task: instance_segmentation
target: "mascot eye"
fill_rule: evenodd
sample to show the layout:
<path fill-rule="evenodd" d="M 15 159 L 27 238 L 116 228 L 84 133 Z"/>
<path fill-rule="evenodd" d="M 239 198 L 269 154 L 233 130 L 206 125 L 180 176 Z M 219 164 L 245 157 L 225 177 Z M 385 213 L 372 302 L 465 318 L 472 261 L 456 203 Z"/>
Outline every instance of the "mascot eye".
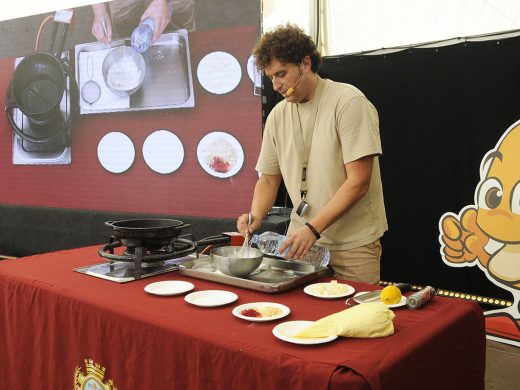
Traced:
<path fill-rule="evenodd" d="M 519 215 L 520 215 L 520 182 L 518 182 L 514 187 L 512 192 L 511 199 L 511 207 L 512 213 Z"/>
<path fill-rule="evenodd" d="M 501 185 L 499 181 L 493 178 L 489 178 L 481 184 L 479 189 L 478 196 L 478 207 L 482 209 L 494 209 L 498 207 L 502 199 L 503 191 Z"/>

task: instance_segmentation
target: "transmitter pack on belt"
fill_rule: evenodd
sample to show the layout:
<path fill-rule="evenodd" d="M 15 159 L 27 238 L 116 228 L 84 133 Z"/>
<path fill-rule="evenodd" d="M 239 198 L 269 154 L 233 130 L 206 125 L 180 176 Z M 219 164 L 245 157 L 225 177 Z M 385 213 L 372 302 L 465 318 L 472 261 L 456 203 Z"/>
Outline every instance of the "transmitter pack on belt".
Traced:
<path fill-rule="evenodd" d="M 296 211 L 296 214 L 301 217 L 303 217 L 303 216 L 307 210 L 309 206 L 308 203 L 304 200 L 302 200 L 299 205 Z"/>

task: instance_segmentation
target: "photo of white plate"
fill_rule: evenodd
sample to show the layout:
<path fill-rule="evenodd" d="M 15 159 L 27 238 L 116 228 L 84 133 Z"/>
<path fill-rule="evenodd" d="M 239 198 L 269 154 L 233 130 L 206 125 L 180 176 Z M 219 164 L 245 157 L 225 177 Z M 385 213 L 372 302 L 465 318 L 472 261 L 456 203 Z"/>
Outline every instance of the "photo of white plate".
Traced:
<path fill-rule="evenodd" d="M 148 284 L 144 289 L 145 291 L 151 294 L 163 296 L 169 296 L 182 294 L 186 292 L 191 291 L 195 286 L 191 283 L 183 281 L 161 281 Z"/>
<path fill-rule="evenodd" d="M 354 287 L 347 284 L 342 283 L 338 283 L 345 287 L 345 291 L 339 294 L 329 295 L 331 294 L 322 294 L 315 290 L 321 285 L 330 285 L 330 283 L 315 283 L 317 284 L 312 284 L 305 287 L 303 291 L 307 294 L 315 297 L 327 299 L 331 299 L 344 297 L 353 294 L 355 291 Z"/>
<path fill-rule="evenodd" d="M 262 90 L 262 76 L 261 72 L 256 65 L 255 59 L 252 54 L 248 59 L 246 67 L 247 71 L 249 77 L 253 83 L 253 94 L 257 96 L 261 96 Z"/>
<path fill-rule="evenodd" d="M 331 336 L 322 338 L 297 338 L 292 336 L 305 329 L 314 323 L 311 321 L 288 321 L 290 322 L 285 322 L 278 325 L 273 328 L 273 332 L 274 336 L 281 340 L 292 343 L 297 344 L 309 345 L 314 344 L 320 344 L 329 342 L 334 340 L 339 336 L 335 335 Z"/>
<path fill-rule="evenodd" d="M 202 58 L 197 67 L 197 76 L 201 86 L 209 92 L 216 94 L 223 94 L 228 93 L 235 89 L 240 82 L 242 73 L 241 67 L 237 59 L 232 55 L 226 52 L 220 51 L 216 51 L 208 54 Z"/>
<path fill-rule="evenodd" d="M 247 60 L 247 74 L 253 83 L 254 81 L 255 83 L 255 74 L 256 72 L 260 73 L 260 72 L 256 66 L 255 61 L 255 57 L 252 55 L 251 54 Z"/>
<path fill-rule="evenodd" d="M 239 318 L 249 321 L 256 322 L 263 322 L 276 320 L 282 318 L 286 316 L 290 313 L 290 309 L 286 306 L 281 304 L 269 302 L 255 302 L 237 306 L 232 310 L 232 314 Z M 272 308 L 280 310 L 278 314 L 267 316 L 269 315 L 256 317 L 240 314 L 246 310 L 254 310 L 261 314 L 266 314 L 264 313 Z"/>
<path fill-rule="evenodd" d="M 202 307 L 213 307 L 225 305 L 235 301 L 239 298 L 235 293 L 223 290 L 204 290 L 191 293 L 185 296 L 185 301 L 191 304 Z"/>
<path fill-rule="evenodd" d="M 394 308 L 401 307 L 406 305 L 406 297 L 403 295 L 398 303 L 395 304 L 385 305 L 389 308 Z M 366 291 L 364 292 L 358 292 L 358 293 L 354 295 L 353 299 L 356 303 L 361 304 L 366 303 L 368 302 L 364 302 L 356 300 L 356 296 L 367 293 Z"/>
<path fill-rule="evenodd" d="M 154 171 L 163 174 L 168 174 L 176 171 L 181 165 L 184 159 L 184 147 L 178 136 L 171 132 L 166 130 L 157 130 L 150 134 L 145 140 L 143 144 L 143 157 L 147 165 Z"/>
<path fill-rule="evenodd" d="M 215 177 L 222 178 L 227 178 L 233 176 L 239 172 L 243 165 L 244 161 L 244 154 L 242 146 L 236 138 L 229 133 L 218 131 L 207 133 L 199 142 L 197 148 L 197 158 L 200 165 L 207 173 Z"/>
<path fill-rule="evenodd" d="M 121 132 L 111 132 L 102 137 L 102 138 L 98 144 L 97 152 L 98 158 L 102 166 L 108 171 L 114 173 L 122 173 L 129 169 L 133 163 L 135 158 L 135 148 L 133 143 L 127 135 Z"/>

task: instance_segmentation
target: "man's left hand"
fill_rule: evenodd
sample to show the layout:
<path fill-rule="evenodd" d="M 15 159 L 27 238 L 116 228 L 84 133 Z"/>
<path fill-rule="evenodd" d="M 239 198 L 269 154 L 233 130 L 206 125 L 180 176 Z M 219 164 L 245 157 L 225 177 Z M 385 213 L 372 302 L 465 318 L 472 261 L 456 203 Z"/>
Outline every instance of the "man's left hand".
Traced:
<path fill-rule="evenodd" d="M 281 253 L 289 246 L 291 247 L 288 253 L 285 257 L 288 259 L 292 259 L 301 260 L 306 255 L 309 250 L 316 242 L 316 238 L 314 234 L 307 226 L 303 226 L 295 231 L 288 235 L 288 238 L 280 248 L 279 251 Z"/>
<path fill-rule="evenodd" d="M 152 39 L 152 43 L 155 43 L 162 33 L 168 24 L 170 20 L 168 0 L 153 0 L 143 14 L 141 18 L 141 22 L 147 18 L 153 19 L 155 27 L 154 34 Z"/>

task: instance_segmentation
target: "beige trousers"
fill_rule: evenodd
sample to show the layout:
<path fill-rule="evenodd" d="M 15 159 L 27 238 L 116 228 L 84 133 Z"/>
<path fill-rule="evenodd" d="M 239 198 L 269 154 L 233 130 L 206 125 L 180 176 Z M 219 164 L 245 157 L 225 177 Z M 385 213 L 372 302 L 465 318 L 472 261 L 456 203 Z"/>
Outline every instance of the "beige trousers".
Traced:
<path fill-rule="evenodd" d="M 330 251 L 331 255 L 330 264 L 334 272 L 336 278 L 363 282 L 377 285 L 380 281 L 380 261 L 382 250 L 380 239 L 361 247 L 345 250 Z"/>

